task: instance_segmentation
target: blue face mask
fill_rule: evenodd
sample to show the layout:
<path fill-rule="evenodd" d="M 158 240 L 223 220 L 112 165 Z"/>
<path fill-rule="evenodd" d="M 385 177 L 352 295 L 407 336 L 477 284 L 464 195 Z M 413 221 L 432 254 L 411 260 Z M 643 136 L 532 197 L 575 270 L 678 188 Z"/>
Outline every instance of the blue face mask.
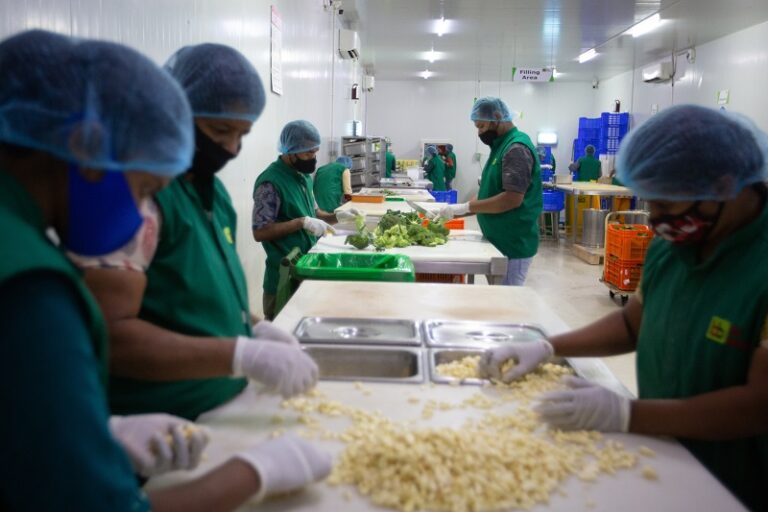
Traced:
<path fill-rule="evenodd" d="M 141 226 L 143 221 L 128 184 L 122 172 L 105 172 L 100 180 L 96 182 L 87 181 L 81 174 L 79 166 L 70 163 L 68 171 L 69 180 L 69 212 L 68 231 L 62 240 L 64 246 L 72 252 L 85 256 L 97 256 L 111 253 L 129 242 Z"/>

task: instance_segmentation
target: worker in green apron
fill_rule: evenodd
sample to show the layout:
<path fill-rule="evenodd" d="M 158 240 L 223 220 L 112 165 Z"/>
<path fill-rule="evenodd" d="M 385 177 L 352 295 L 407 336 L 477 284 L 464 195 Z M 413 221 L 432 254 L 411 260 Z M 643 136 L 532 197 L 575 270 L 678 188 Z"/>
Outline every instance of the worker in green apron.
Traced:
<path fill-rule="evenodd" d="M 244 452 L 187 485 L 142 492 L 133 471 L 144 477 L 197 466 L 207 442 L 207 432 L 166 413 L 110 417 L 105 394 L 108 348 L 104 319 L 80 272 L 66 257 L 63 247 L 96 256 L 109 253 L 131 239 L 142 222 L 138 205 L 189 165 L 193 148 L 192 115 L 186 98 L 169 76 L 145 57 L 122 45 L 67 37 L 37 30 L 19 34 L 0 43 L 0 58 L 4 79 L 0 85 L 0 224 L 6 241 L 0 246 L 0 323 L 2 330 L 0 406 L 13 414 L 2 422 L 0 508 L 10 510 L 57 510 L 63 507 L 80 511 L 213 510 L 229 499 L 232 508 L 253 494 L 287 490 L 277 482 L 286 471 L 304 475 L 307 461 L 288 452 L 294 447 L 271 441 Z M 323 456 L 301 441 L 313 461 Z M 47 233 L 54 233 L 62 247 L 53 244 Z M 258 468 L 245 461 L 263 459 Z"/>
<path fill-rule="evenodd" d="M 394 174 L 396 167 L 396 158 L 391 149 L 392 143 L 388 137 L 385 141 L 386 145 L 385 166 L 385 177 L 390 178 Z"/>
<path fill-rule="evenodd" d="M 345 202 L 350 200 L 352 195 L 351 178 L 352 159 L 348 156 L 339 156 L 335 162 L 329 163 L 317 169 L 313 181 L 313 191 L 319 208 L 327 212 L 332 212 Z"/>
<path fill-rule="evenodd" d="M 568 169 L 577 174 L 577 178 L 576 181 L 585 182 L 596 181 L 602 176 L 601 163 L 599 159 L 595 157 L 595 147 L 591 144 L 586 146 L 585 151 L 585 155 L 581 157 L 575 162 L 570 165 Z"/>
<path fill-rule="evenodd" d="M 280 261 L 294 248 L 298 247 L 303 254 L 308 252 L 315 244 L 318 238 L 335 231 L 331 224 L 351 220 L 362 213 L 354 208 L 334 213 L 320 209 L 314 197 L 311 175 L 315 170 L 317 153 L 321 143 L 320 134 L 314 125 L 304 120 L 296 120 L 286 124 L 281 132 L 278 145 L 280 156 L 261 173 L 254 184 L 252 227 L 254 239 L 262 244 L 267 255 L 263 289 L 263 306 L 265 317 L 271 320 L 275 314 Z"/>
<path fill-rule="evenodd" d="M 446 176 L 445 165 L 438 153 L 437 147 L 433 145 L 429 145 L 426 149 L 426 154 L 427 162 L 424 169 L 425 171 L 425 177 L 433 183 L 432 191 L 446 191 L 446 185 L 445 180 Z"/>
<path fill-rule="evenodd" d="M 524 284 L 532 260 L 538 249 L 539 237 L 538 220 L 543 206 L 539 158 L 531 139 L 513 124 L 513 117 L 507 105 L 500 98 L 486 97 L 477 100 L 472 109 L 471 118 L 477 129 L 480 140 L 490 147 L 491 151 L 481 175 L 480 187 L 477 198 L 465 203 L 447 205 L 437 212 L 440 217 L 449 219 L 470 214 L 476 214 L 483 234 L 494 246 L 508 258 L 507 274 L 500 284 L 520 286 Z"/>
<path fill-rule="evenodd" d="M 449 191 L 453 189 L 452 184 L 456 176 L 457 170 L 457 165 L 456 156 L 453 150 L 453 144 L 446 144 L 446 163 L 447 161 L 446 170 L 447 176 L 446 183 L 446 187 Z"/>
<path fill-rule="evenodd" d="M 744 117 L 691 104 L 666 108 L 637 129 L 623 142 L 616 164 L 620 180 L 650 204 L 650 221 L 656 234 L 646 256 L 640 287 L 624 308 L 584 328 L 540 342 L 513 344 L 484 353 L 480 371 L 510 381 L 526 373 L 551 356 L 606 356 L 636 351 L 639 398 L 634 400 L 582 379 L 569 378 L 568 389 L 541 397 L 540 415 L 555 428 L 615 431 L 675 437 L 751 510 L 768 510 L 765 485 L 768 480 L 768 274 L 768 213 L 766 180 L 768 176 L 768 136 Z M 499 366 L 510 357 L 518 361 L 515 369 L 501 376 Z"/>
<path fill-rule="evenodd" d="M 548 155 L 546 146 L 541 145 L 537 145 L 536 148 L 539 159 L 541 165 L 550 165 L 553 172 L 557 171 L 556 170 L 556 160 L 553 152 L 551 150 Z"/>
<path fill-rule="evenodd" d="M 260 78 L 251 63 L 234 48 L 217 44 L 202 44 L 179 49 L 164 66 L 187 94 L 194 116 L 195 153 L 190 168 L 155 196 L 154 207 L 142 212 L 151 228 L 146 236 L 108 257 L 92 262 L 76 259 L 86 270 L 86 279 L 106 313 L 113 350 L 111 360 L 110 405 L 115 412 L 163 411 L 191 419 L 234 398 L 246 387 L 248 377 L 287 397 L 302 393 L 314 385 L 318 369 L 312 360 L 299 349 L 295 338 L 264 321 L 253 325 L 244 273 L 235 247 L 236 215 L 229 195 L 216 174 L 239 153 L 241 142 L 263 110 L 266 98 Z M 139 271 L 123 265 L 130 261 Z"/>

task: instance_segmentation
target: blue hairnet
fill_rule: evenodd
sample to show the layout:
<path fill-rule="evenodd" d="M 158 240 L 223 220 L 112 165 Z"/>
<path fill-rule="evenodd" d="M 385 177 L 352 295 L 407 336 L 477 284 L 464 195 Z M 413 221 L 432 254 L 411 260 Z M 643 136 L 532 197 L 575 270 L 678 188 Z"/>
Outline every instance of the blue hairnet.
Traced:
<path fill-rule="evenodd" d="M 492 97 L 484 97 L 477 100 L 473 106 L 470 118 L 473 121 L 509 122 L 512 122 L 514 117 L 505 103 L 500 98 Z"/>
<path fill-rule="evenodd" d="M 352 159 L 348 156 L 341 156 L 336 159 L 336 162 L 342 164 L 346 168 L 350 170 L 353 164 Z"/>
<path fill-rule="evenodd" d="M 280 135 L 278 150 L 281 154 L 288 154 L 308 152 L 320 147 L 321 142 L 320 135 L 316 127 L 309 122 L 304 120 L 296 120 L 285 125 Z"/>
<path fill-rule="evenodd" d="M 430 155 L 431 156 L 435 156 L 437 153 L 438 152 L 436 146 L 432 145 L 430 145 L 426 147 L 426 153 Z"/>
<path fill-rule="evenodd" d="M 206 43 L 181 48 L 166 62 L 165 67 L 180 84 L 187 94 L 194 116 L 233 119 L 238 119 L 253 122 L 259 117 L 265 106 L 265 91 L 258 73 L 251 63 L 239 52 L 231 47 L 219 44 Z"/>
<path fill-rule="evenodd" d="M 616 164 L 618 178 L 642 198 L 653 200 L 725 200 L 735 197 L 744 187 L 768 179 L 768 136 L 745 117 L 694 105 L 681 105 L 666 109 L 630 133 L 621 145 Z"/>
<path fill-rule="evenodd" d="M 585 147 L 585 153 L 588 155 L 594 155 L 594 154 L 596 150 L 594 145 L 590 144 Z"/>
<path fill-rule="evenodd" d="M 453 146 L 452 144 L 448 144 L 447 143 L 446 148 L 448 151 L 448 152 L 452 152 L 453 150 Z"/>
<path fill-rule="evenodd" d="M 170 176 L 182 172 L 190 166 L 194 148 L 193 122 L 189 104 L 178 84 L 148 59 L 137 52 L 119 44 L 72 38 L 40 30 L 33 30 L 16 35 L 0 43 L 0 141 L 49 153 L 65 161 L 94 169 L 113 171 L 139 170 Z"/>

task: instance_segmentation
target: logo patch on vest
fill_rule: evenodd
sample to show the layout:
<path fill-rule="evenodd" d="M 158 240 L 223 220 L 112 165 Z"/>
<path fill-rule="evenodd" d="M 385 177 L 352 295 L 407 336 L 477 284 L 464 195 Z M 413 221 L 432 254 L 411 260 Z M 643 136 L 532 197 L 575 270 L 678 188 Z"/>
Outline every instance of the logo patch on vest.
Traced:
<path fill-rule="evenodd" d="M 230 245 L 234 244 L 234 240 L 233 239 L 231 230 L 229 226 L 225 226 L 222 230 L 225 238 Z"/>
<path fill-rule="evenodd" d="M 744 342 L 742 330 L 739 327 L 728 320 L 717 316 L 713 316 L 710 321 L 706 334 L 706 338 L 719 344 L 726 345 L 742 349 L 748 349 L 749 345 Z"/>

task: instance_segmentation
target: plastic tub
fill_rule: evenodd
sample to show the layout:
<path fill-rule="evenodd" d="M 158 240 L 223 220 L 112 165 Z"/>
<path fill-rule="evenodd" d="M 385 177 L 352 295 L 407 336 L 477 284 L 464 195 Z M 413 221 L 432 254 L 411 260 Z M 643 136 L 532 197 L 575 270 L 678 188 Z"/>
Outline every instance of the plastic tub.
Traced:
<path fill-rule="evenodd" d="M 434 197 L 436 202 L 443 202 L 451 204 L 457 203 L 458 197 L 458 190 L 442 191 L 434 191 L 430 190 L 430 194 Z"/>
<path fill-rule="evenodd" d="M 415 269 L 411 260 L 408 256 L 397 254 L 374 254 L 366 253 L 362 254 L 346 253 L 311 253 L 303 256 L 295 263 L 294 276 L 299 279 L 324 280 L 378 281 L 415 282 Z"/>
<path fill-rule="evenodd" d="M 565 207 L 565 195 L 563 191 L 555 190 L 545 190 L 542 192 L 543 198 L 543 211 L 562 211 Z"/>

